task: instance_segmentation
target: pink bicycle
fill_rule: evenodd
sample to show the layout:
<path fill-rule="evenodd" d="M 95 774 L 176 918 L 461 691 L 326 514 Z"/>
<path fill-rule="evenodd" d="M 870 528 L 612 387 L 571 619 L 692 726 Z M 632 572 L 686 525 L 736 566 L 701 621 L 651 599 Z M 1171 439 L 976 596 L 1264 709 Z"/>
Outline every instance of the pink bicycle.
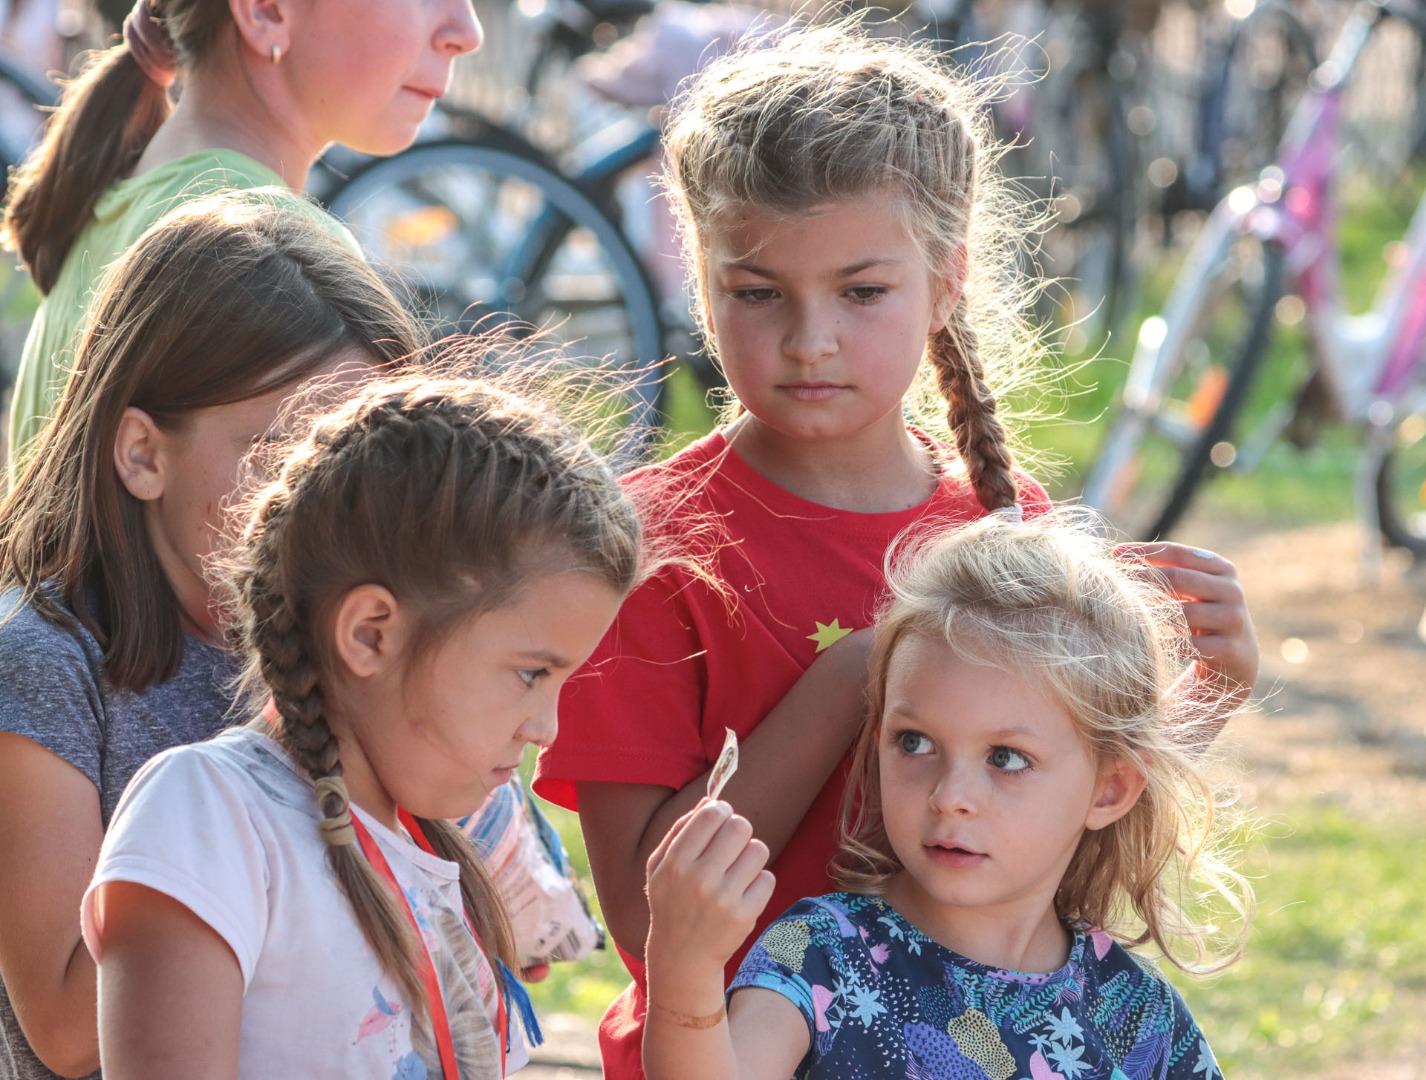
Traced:
<path fill-rule="evenodd" d="M 1362 522 L 1387 542 L 1426 557 L 1426 197 L 1418 204 L 1395 264 L 1367 314 L 1347 314 L 1342 297 L 1335 176 L 1340 158 L 1343 95 L 1371 37 L 1386 16 L 1400 16 L 1422 34 L 1421 15 L 1392 0 L 1359 0 L 1293 115 L 1274 163 L 1254 183 L 1231 192 L 1212 210 L 1160 313 L 1142 323 L 1118 412 L 1084 486 L 1083 499 L 1132 536 L 1152 540 L 1167 534 L 1181 518 L 1200 486 L 1217 473 L 1250 470 L 1281 435 L 1305 444 L 1324 420 L 1342 420 L 1363 432 L 1355 489 Z M 1261 378 L 1278 323 L 1301 323 L 1307 374 L 1290 386 L 1264 384 Z M 1274 399 L 1270 407 L 1258 408 L 1265 395 Z"/>

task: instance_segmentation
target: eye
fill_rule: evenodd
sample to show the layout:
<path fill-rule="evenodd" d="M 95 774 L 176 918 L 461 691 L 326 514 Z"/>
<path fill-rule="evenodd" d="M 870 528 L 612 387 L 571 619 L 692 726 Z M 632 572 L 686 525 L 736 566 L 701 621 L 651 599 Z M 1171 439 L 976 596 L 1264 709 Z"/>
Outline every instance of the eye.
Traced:
<path fill-rule="evenodd" d="M 931 753 L 933 749 L 933 745 L 930 739 L 922 733 L 914 731 L 900 732 L 896 737 L 896 742 L 902 752 L 912 756 L 919 756 Z"/>
<path fill-rule="evenodd" d="M 886 295 L 889 291 L 888 287 L 877 285 L 858 285 L 848 289 L 847 294 L 853 301 L 862 304 L 869 304 L 874 303 Z"/>
<path fill-rule="evenodd" d="M 528 687 L 533 688 L 538 681 L 546 677 L 550 674 L 549 669 L 545 668 L 533 668 L 531 669 L 518 669 L 517 674 L 521 681 Z"/>
<path fill-rule="evenodd" d="M 776 290 L 766 286 L 749 286 L 730 290 L 730 295 L 734 300 L 752 305 L 760 305 L 771 301 L 777 298 Z"/>
<path fill-rule="evenodd" d="M 1031 766 L 1029 759 L 1022 753 L 1009 747 L 999 746 L 992 748 L 989 759 L 991 764 L 996 768 L 1008 773 L 1016 773 L 1028 770 Z"/>

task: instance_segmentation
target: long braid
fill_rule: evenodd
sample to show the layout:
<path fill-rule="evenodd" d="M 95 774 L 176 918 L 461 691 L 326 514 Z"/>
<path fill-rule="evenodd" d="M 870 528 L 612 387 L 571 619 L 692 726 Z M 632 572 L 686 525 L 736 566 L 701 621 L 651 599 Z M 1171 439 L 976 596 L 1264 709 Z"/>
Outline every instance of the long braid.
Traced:
<path fill-rule="evenodd" d="M 1005 427 L 999 416 L 997 398 L 985 380 L 975 331 L 965 319 L 962 306 L 958 304 L 945 326 L 928 341 L 927 355 L 934 367 L 938 385 L 947 403 L 948 422 L 971 483 L 981 504 L 990 511 L 1014 505 L 1018 497 L 1018 485 L 1013 472 L 1014 461 Z"/>
<path fill-rule="evenodd" d="M 249 566 L 241 583 L 250 616 L 245 625 L 249 654 L 257 658 L 262 677 L 280 717 L 277 739 L 314 782 L 329 864 L 383 970 L 399 985 L 417 1017 L 425 1018 L 427 1005 L 425 991 L 415 963 L 417 943 L 406 915 L 393 893 L 356 846 L 349 799 L 342 776 L 339 744 L 326 719 L 318 667 L 312 658 L 301 620 L 279 584 L 283 577 L 280 555 L 289 499 L 279 492 L 265 504 L 254 523 Z"/>
<path fill-rule="evenodd" d="M 248 658 L 247 680 L 270 692 L 280 718 L 277 737 L 314 782 L 329 860 L 372 949 L 418 1011 L 426 1002 L 413 959 L 419 947 L 399 900 L 352 842 L 351 811 L 323 684 L 343 678 L 340 662 L 319 648 L 329 630 L 319 616 L 358 584 L 380 581 L 411 614 L 415 631 L 404 646 L 409 666 L 459 622 L 500 607 L 532 576 L 567 569 L 593 573 L 621 593 L 631 587 L 640 569 L 639 523 L 608 468 L 573 432 L 539 409 L 476 382 L 410 377 L 370 386 L 332 415 L 319 420 L 282 465 L 281 476 L 257 497 L 235 575 L 240 604 L 241 647 Z M 417 818 L 417 825 L 437 855 L 459 865 L 462 903 L 488 957 L 518 966 L 513 932 L 502 900 L 468 838 L 448 822 Z"/>

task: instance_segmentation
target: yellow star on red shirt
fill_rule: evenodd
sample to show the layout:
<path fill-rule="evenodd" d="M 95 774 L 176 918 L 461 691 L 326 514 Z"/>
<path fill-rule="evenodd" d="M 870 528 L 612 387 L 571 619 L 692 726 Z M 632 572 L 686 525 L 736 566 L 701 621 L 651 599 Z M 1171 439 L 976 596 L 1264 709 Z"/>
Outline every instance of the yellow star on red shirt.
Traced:
<path fill-rule="evenodd" d="M 853 628 L 842 628 L 838 619 L 834 619 L 829 625 L 815 620 L 816 632 L 806 636 L 817 643 L 816 653 L 819 653 L 830 647 L 842 638 L 851 633 Z"/>

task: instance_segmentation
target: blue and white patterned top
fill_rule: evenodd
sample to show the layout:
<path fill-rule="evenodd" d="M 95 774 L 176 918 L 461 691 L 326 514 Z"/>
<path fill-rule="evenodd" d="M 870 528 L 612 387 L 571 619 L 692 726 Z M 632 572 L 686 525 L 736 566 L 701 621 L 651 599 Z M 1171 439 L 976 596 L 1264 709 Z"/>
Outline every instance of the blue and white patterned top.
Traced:
<path fill-rule="evenodd" d="M 1221 1080 L 1216 1060 L 1179 994 L 1152 963 L 1134 956 L 1100 931 L 1076 931 L 1066 966 L 1049 974 L 1027 974 L 992 968 L 957 955 L 917 930 L 883 899 L 842 892 L 799 901 L 767 929 L 744 961 L 730 989 L 760 986 L 788 998 L 805 1016 L 812 1043 L 794 1078 L 953 1080 Z"/>

